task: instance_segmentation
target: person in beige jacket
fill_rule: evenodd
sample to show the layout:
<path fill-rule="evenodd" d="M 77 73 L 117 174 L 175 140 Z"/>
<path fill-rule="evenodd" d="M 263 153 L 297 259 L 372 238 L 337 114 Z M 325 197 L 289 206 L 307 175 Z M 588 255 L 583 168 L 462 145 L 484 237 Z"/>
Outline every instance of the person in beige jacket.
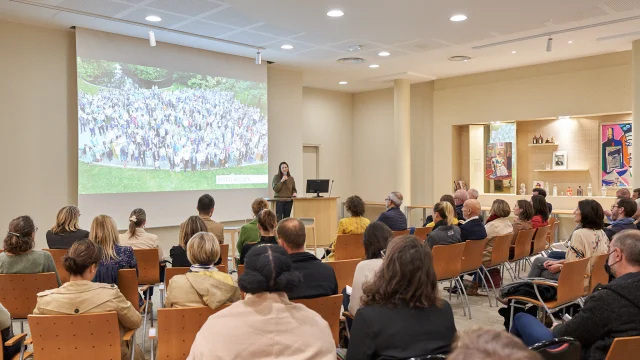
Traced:
<path fill-rule="evenodd" d="M 248 294 L 246 298 L 211 316 L 199 331 L 192 345 L 188 360 L 241 359 L 264 360 L 336 360 L 336 348 L 328 323 L 318 314 L 303 305 L 290 302 L 285 294 L 302 281 L 300 274 L 291 271 L 291 261 L 286 251 L 277 245 L 266 244 L 254 247 L 247 255 L 244 274 L 239 277 L 239 288 Z"/>
<path fill-rule="evenodd" d="M 214 309 L 225 303 L 235 302 L 241 299 L 240 291 L 230 275 L 219 271 L 213 265 L 220 256 L 220 247 L 213 234 L 206 232 L 198 232 L 187 242 L 187 256 L 192 265 L 188 274 L 174 276 L 169 282 L 165 300 L 165 307 L 170 308 L 208 306 Z"/>
<path fill-rule="evenodd" d="M 486 267 L 490 263 L 494 244 L 497 237 L 506 234 L 512 233 L 513 227 L 509 217 L 511 213 L 510 205 L 505 201 L 501 199 L 496 199 L 493 203 L 489 214 L 494 215 L 498 218 L 485 225 L 488 240 L 483 253 L 483 263 Z"/>
<path fill-rule="evenodd" d="M 127 330 L 140 328 L 142 320 L 141 316 L 115 285 L 90 282 L 96 272 L 98 264 L 102 256 L 102 249 L 92 241 L 86 239 L 75 242 L 63 260 L 64 266 L 70 275 L 70 280 L 59 288 L 45 291 L 37 294 L 38 298 L 33 315 L 68 315 L 98 313 L 108 312 L 112 311 L 117 313 L 122 336 Z M 131 359 L 130 354 L 132 343 L 124 341 L 121 345 L 121 360 Z M 135 359 L 144 360 L 144 355 L 141 349 L 136 346 L 135 353 Z"/>
<path fill-rule="evenodd" d="M 127 232 L 119 235 L 120 246 L 129 246 L 135 249 L 158 249 L 159 262 L 163 260 L 163 251 L 159 244 L 158 236 L 150 233 L 147 233 L 144 228 L 147 218 L 146 213 L 142 208 L 137 208 L 132 211 L 129 218 L 129 227 Z"/>

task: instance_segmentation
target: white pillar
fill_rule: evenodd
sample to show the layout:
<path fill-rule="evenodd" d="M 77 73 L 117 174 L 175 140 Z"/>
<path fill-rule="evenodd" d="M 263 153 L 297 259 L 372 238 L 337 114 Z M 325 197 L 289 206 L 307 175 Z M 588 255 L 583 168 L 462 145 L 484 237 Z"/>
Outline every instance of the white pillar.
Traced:
<path fill-rule="evenodd" d="M 640 137 L 640 40 L 633 41 L 632 50 L 632 120 L 632 137 L 635 142 L 639 141 L 633 137 L 637 133 Z M 632 157 L 632 188 L 640 188 L 640 173 L 637 172 L 640 170 L 640 154 L 634 151 L 631 155 Z"/>
<path fill-rule="evenodd" d="M 398 79 L 394 81 L 394 140 L 393 145 L 395 154 L 394 158 L 395 162 L 395 184 L 396 188 L 390 191 L 400 191 L 403 195 L 404 201 L 404 205 L 410 205 L 411 201 L 411 139 L 410 126 L 411 122 L 410 105 L 411 100 L 410 91 L 410 81 L 406 79 Z"/>

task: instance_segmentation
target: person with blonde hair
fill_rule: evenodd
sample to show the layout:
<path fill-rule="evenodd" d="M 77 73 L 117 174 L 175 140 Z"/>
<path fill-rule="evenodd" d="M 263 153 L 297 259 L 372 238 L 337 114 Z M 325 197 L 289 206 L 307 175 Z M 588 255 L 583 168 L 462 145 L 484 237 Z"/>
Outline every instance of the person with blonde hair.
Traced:
<path fill-rule="evenodd" d="M 191 265 L 188 274 L 174 276 L 169 282 L 166 294 L 165 307 L 170 308 L 208 306 L 214 309 L 225 303 L 230 303 L 240 300 L 240 292 L 231 275 L 219 271 L 213 266 L 220 256 L 220 246 L 214 235 L 208 232 L 198 232 L 187 242 L 187 255 Z"/>
<path fill-rule="evenodd" d="M 443 201 L 436 204 L 433 211 L 433 220 L 435 224 L 433 230 L 429 234 L 425 243 L 431 249 L 437 245 L 447 245 L 461 243 L 461 233 L 460 228 L 456 225 L 457 219 L 454 208 L 448 201 Z"/>
<path fill-rule="evenodd" d="M 258 227 L 258 221 L 257 217 L 260 212 L 265 209 L 269 209 L 269 204 L 264 198 L 258 198 L 253 201 L 251 206 L 254 219 L 250 222 L 241 226 L 236 246 L 237 248 L 238 254 L 242 253 L 242 250 L 245 244 L 259 241 L 261 236 Z"/>
<path fill-rule="evenodd" d="M 240 254 L 239 264 L 243 264 L 247 254 L 253 247 L 265 244 L 278 244 L 275 234 L 275 230 L 277 225 L 277 215 L 268 209 L 264 209 L 257 214 L 257 224 L 260 234 L 260 241 L 245 244 Z"/>
<path fill-rule="evenodd" d="M 69 249 L 75 241 L 88 238 L 89 232 L 80 228 L 79 223 L 80 211 L 76 206 L 70 205 L 62 208 L 57 212 L 56 223 L 46 234 L 46 238 L 47 244 L 50 249 Z"/>
<path fill-rule="evenodd" d="M 179 245 L 173 246 L 170 250 L 170 254 L 172 267 L 190 267 L 191 263 L 188 258 L 186 250 L 189 241 L 196 233 L 208 231 L 206 224 L 199 216 L 190 216 L 186 221 L 181 224 L 179 235 Z"/>

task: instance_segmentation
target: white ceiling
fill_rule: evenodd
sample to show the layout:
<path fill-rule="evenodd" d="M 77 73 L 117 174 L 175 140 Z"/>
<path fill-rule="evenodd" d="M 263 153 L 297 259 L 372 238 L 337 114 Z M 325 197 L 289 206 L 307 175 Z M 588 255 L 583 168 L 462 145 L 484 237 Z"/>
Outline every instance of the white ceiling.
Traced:
<path fill-rule="evenodd" d="M 640 15 L 640 0 L 325 0 L 35 0 L 43 3 L 100 15 L 145 23 L 144 17 L 153 14 L 163 18 L 158 26 L 265 47 L 262 59 L 276 62 L 277 66 L 303 70 L 305 86 L 353 92 L 389 87 L 391 79 L 400 77 L 422 81 L 626 50 L 630 49 L 632 40 L 640 38 L 640 19 L 567 33 L 554 35 L 553 52 L 545 52 L 546 37 L 476 50 L 472 47 Z M 63 29 L 76 26 L 140 37 L 147 37 L 147 28 L 6 1 L 0 0 L 0 19 L 22 22 Z M 172 43 L 251 57 L 255 56 L 255 50 L 164 31 L 156 31 L 156 41 Z M 336 59 L 349 56 L 363 57 L 367 62 L 357 65 L 338 64 Z M 346 15 L 340 18 L 328 18 L 325 13 L 332 8 L 342 9 Z M 446 60 L 453 55 L 466 55 L 474 58 L 467 62 L 453 62 Z M 457 13 L 467 14 L 468 20 L 457 24 L 448 19 Z M 351 45 L 365 45 L 361 51 L 350 52 L 346 49 Z M 390 51 L 393 55 L 384 59 L 376 55 L 381 50 Z M 288 52 L 279 48 L 286 43 L 296 47 Z M 380 64 L 379 69 L 369 69 L 368 64 Z M 348 81 L 349 85 L 338 85 L 338 81 Z"/>

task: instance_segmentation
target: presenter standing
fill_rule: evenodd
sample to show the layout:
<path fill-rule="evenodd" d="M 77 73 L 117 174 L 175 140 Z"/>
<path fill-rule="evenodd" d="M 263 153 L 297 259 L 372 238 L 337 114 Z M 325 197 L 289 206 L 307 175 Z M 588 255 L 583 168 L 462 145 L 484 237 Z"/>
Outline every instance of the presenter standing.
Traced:
<path fill-rule="evenodd" d="M 280 162 L 278 174 L 275 175 L 272 182 L 272 187 L 274 191 L 274 198 L 288 198 L 288 200 L 276 201 L 276 213 L 278 220 L 290 217 L 293 204 L 293 200 L 289 198 L 298 196 L 294 178 L 290 174 L 288 164 L 285 162 Z"/>

